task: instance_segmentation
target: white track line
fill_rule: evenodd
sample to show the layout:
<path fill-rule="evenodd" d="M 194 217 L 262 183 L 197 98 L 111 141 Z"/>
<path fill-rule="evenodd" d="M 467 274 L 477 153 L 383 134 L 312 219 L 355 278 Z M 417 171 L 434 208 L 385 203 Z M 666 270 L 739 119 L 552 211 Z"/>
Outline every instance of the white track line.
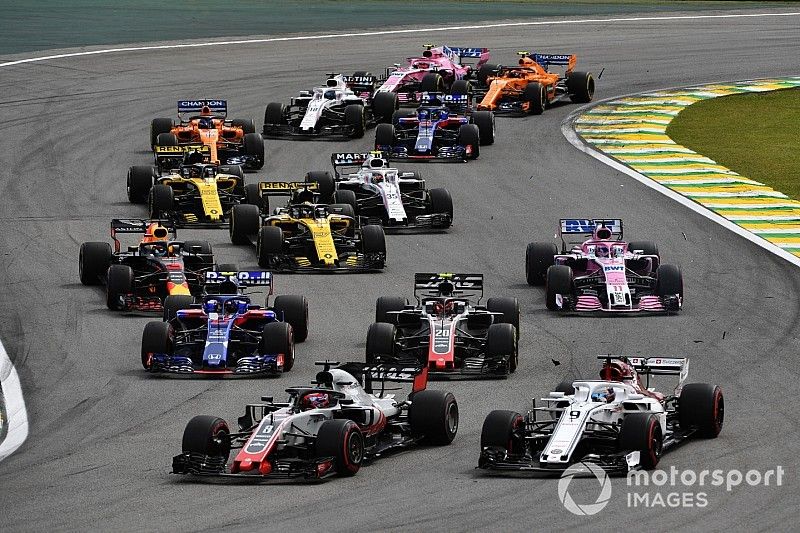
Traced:
<path fill-rule="evenodd" d="M 0 444 L 0 461 L 9 456 L 23 444 L 28 435 L 28 420 L 19 377 L 1 342 L 0 345 L 0 384 L 5 405 L 5 411 L 8 419 L 3 422 L 8 424 L 8 430 L 5 438 Z"/>
<path fill-rule="evenodd" d="M 41 62 L 57 59 L 106 54 L 138 51 L 161 50 L 218 46 L 331 39 L 402 34 L 427 33 L 460 30 L 467 30 L 572 24 L 617 23 L 657 21 L 692 20 L 799 16 L 800 12 L 787 12 L 785 13 L 750 13 L 707 15 L 687 15 L 616 18 L 578 19 L 502 23 L 426 28 L 418 28 L 350 33 L 345 33 L 238 40 L 129 47 L 113 48 L 29 58 L 0 63 L 0 67 L 8 67 L 23 64 Z"/>
<path fill-rule="evenodd" d="M 666 196 L 706 218 L 716 223 L 768 251 L 795 265 L 800 266 L 800 258 L 784 250 L 778 246 L 761 238 L 756 235 L 673 190 L 668 188 L 601 152 L 578 135 L 574 129 L 575 120 L 589 108 L 621 97 L 617 96 L 582 107 L 567 116 L 562 123 L 561 129 L 563 134 L 571 144 L 583 152 L 611 167 L 629 176 L 648 187 Z"/>

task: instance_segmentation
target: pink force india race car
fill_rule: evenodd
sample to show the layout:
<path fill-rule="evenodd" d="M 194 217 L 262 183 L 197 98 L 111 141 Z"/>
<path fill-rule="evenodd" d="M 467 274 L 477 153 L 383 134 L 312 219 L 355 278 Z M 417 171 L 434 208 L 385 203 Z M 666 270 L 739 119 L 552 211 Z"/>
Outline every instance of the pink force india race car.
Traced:
<path fill-rule="evenodd" d="M 545 285 L 547 308 L 554 311 L 622 313 L 640 312 L 655 313 L 676 313 L 681 309 L 683 302 L 683 284 L 681 270 L 676 266 L 662 263 L 656 245 L 649 241 L 629 242 L 623 241 L 622 221 L 618 219 L 561 219 L 560 224 L 561 254 L 554 243 L 530 243 L 526 251 L 526 278 L 529 285 Z"/>

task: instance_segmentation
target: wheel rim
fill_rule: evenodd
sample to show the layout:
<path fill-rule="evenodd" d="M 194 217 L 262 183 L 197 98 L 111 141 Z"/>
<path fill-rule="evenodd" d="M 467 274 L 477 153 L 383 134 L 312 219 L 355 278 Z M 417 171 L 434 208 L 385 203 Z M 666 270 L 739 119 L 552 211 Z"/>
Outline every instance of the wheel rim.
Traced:
<path fill-rule="evenodd" d="M 717 393 L 715 398 L 714 409 L 714 417 L 715 429 L 717 433 L 720 431 L 724 422 L 724 400 L 721 393 Z"/>
<path fill-rule="evenodd" d="M 446 418 L 447 429 L 450 435 L 455 435 L 458 428 L 459 419 L 457 405 L 452 401 L 448 406 Z"/>
<path fill-rule="evenodd" d="M 363 458 L 363 443 L 359 434 L 355 431 L 353 431 L 349 434 L 346 446 L 349 462 L 353 465 L 360 465 Z"/>

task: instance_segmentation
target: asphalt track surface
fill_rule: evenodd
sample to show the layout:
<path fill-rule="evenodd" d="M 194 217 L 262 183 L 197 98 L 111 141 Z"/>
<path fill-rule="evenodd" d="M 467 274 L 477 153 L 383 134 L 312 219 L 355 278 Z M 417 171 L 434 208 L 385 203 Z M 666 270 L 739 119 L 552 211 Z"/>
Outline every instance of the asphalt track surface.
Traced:
<path fill-rule="evenodd" d="M 150 379 L 141 370 L 138 354 L 140 335 L 147 318 L 111 314 L 104 308 L 102 291 L 81 286 L 76 273 L 79 243 L 106 238 L 109 218 L 145 216 L 144 209 L 125 202 L 125 167 L 148 162 L 147 137 L 150 118 L 170 115 L 180 97 L 225 97 L 234 115 L 261 118 L 266 101 L 285 101 L 298 90 L 322 81 L 325 71 L 380 70 L 384 65 L 417 52 L 421 43 L 433 40 L 489 46 L 496 58 L 512 61 L 518 49 L 538 43 L 544 51 L 578 53 L 580 67 L 605 72 L 598 84 L 597 98 L 697 83 L 797 74 L 800 49 L 797 17 L 635 22 L 525 27 L 462 32 L 278 43 L 71 58 L 8 68 L 0 79 L 1 183 L 0 333 L 25 388 L 31 427 L 29 441 L 0 466 L 0 512 L 5 530 L 255 530 L 513 530 L 634 529 L 793 530 L 800 501 L 796 473 L 800 403 L 796 393 L 800 270 L 583 154 L 566 142 L 558 127 L 575 105 L 555 107 L 539 117 L 498 120 L 497 140 L 475 163 L 421 166 L 431 185 L 450 188 L 456 207 L 456 223 L 448 234 L 389 237 L 389 266 L 384 274 L 343 276 L 277 276 L 276 293 L 304 293 L 310 300 L 312 329 L 291 374 L 276 380 L 220 381 Z M 523 307 L 520 369 L 510 380 L 433 384 L 454 391 L 460 404 L 461 426 L 453 446 L 412 451 L 380 460 L 352 478 L 311 485 L 227 486 L 189 482 L 168 474 L 185 422 L 197 413 L 219 414 L 233 422 L 245 403 L 312 379 L 316 359 L 360 359 L 377 295 L 409 295 L 414 271 L 485 272 L 488 295 L 516 295 Z M 690 381 L 718 382 L 726 392 L 727 414 L 724 432 L 715 441 L 693 442 L 664 457 L 661 467 L 684 469 L 786 469 L 783 487 L 705 488 L 709 504 L 705 508 L 627 509 L 625 480 L 615 480 L 610 506 L 594 517 L 573 517 L 558 501 L 555 480 L 488 478 L 475 473 L 481 420 L 493 408 L 525 409 L 529 397 L 542 395 L 566 376 L 595 376 L 597 353 L 690 356 Z M 525 243 L 551 237 L 559 216 L 622 216 L 628 238 L 657 241 L 664 259 L 683 266 L 687 308 L 677 317 L 586 319 L 554 316 L 544 310 L 543 291 L 526 286 L 522 267 Z M 267 142 L 268 162 L 258 177 L 299 178 L 308 170 L 327 168 L 330 151 L 367 149 L 372 135 L 352 143 Z M 253 250 L 231 246 L 224 231 L 183 232 L 182 236 L 211 239 L 220 261 L 255 267 Z M 598 493 L 596 480 L 573 481 L 570 491 L 577 502 L 594 502 Z M 695 491 L 678 487 L 657 492 Z"/>

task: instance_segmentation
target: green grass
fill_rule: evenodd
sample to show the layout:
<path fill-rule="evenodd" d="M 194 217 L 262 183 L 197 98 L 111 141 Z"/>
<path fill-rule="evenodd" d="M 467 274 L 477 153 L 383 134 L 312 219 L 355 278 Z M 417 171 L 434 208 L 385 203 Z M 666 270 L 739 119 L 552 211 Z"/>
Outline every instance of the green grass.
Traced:
<path fill-rule="evenodd" d="M 670 123 L 666 133 L 676 142 L 712 159 L 743 176 L 762 182 L 796 199 L 800 199 L 800 102 L 800 88 L 795 88 L 765 93 L 752 93 L 722 97 L 701 101 L 686 108 Z"/>

